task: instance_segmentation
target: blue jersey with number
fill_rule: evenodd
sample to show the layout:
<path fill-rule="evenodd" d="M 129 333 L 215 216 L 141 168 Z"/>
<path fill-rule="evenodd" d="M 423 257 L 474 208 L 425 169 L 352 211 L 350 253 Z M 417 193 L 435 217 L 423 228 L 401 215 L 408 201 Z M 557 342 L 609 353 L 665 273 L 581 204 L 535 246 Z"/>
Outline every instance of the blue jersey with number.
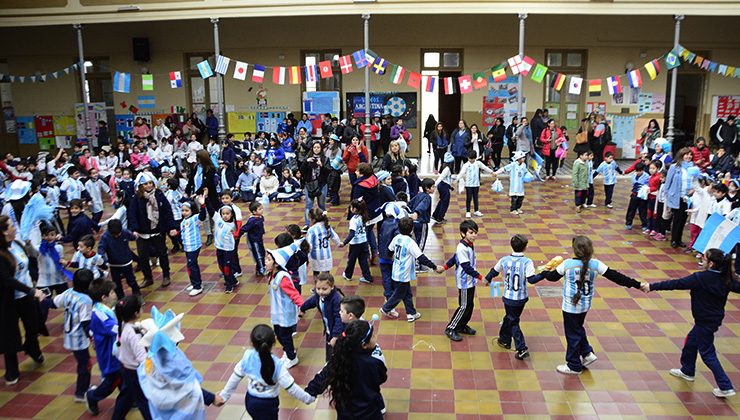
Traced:
<path fill-rule="evenodd" d="M 353 245 L 365 243 L 367 242 L 366 228 L 361 215 L 355 215 L 350 219 L 349 226 L 350 231 L 354 231 L 354 235 L 348 244 Z"/>
<path fill-rule="evenodd" d="M 332 257 L 330 242 L 340 243 L 339 237 L 333 229 L 327 229 L 324 223 L 316 223 L 309 228 L 306 234 L 306 240 L 310 243 L 311 247 L 310 253 L 309 255 L 312 260 L 318 260 L 318 261 L 331 259 Z"/>
<path fill-rule="evenodd" d="M 527 278 L 535 275 L 534 267 L 532 260 L 526 257 L 521 253 L 514 253 L 500 259 L 494 267 L 495 271 L 501 273 L 503 279 L 504 287 L 503 298 L 511 300 L 520 301 L 528 299 L 527 282 Z"/>
<path fill-rule="evenodd" d="M 578 290 L 577 282 L 580 277 L 581 270 L 583 266 L 583 262 L 578 259 L 568 259 L 559 265 L 555 270 L 560 274 L 564 276 L 563 297 L 562 310 L 569 313 L 585 313 L 590 309 L 593 296 L 593 292 L 594 280 L 597 274 L 603 275 L 609 268 L 599 260 L 593 259 L 589 261 L 588 268 L 583 285 L 580 289 L 581 296 L 578 302 L 574 305 L 572 301 Z"/>
<path fill-rule="evenodd" d="M 393 281 L 402 282 L 409 282 L 416 279 L 415 268 L 415 261 L 423 253 L 412 237 L 401 234 L 398 234 L 393 238 L 388 247 L 389 251 L 393 253 L 393 260 L 391 276 Z"/>

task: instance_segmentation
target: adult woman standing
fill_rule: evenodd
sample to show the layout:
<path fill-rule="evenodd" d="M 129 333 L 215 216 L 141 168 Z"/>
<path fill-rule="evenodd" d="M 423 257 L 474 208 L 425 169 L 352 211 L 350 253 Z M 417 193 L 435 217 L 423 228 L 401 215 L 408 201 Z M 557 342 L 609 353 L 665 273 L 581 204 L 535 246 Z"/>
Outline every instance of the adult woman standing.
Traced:
<path fill-rule="evenodd" d="M 391 140 L 392 121 L 390 117 L 386 115 L 383 117 L 379 135 L 380 135 L 380 141 L 385 154 L 389 153 Z"/>
<path fill-rule="evenodd" d="M 6 385 L 13 385 L 18 382 L 19 374 L 17 352 L 23 349 L 36 363 L 41 364 L 44 360 L 38 341 L 38 304 L 33 300 L 44 298 L 43 293 L 39 290 L 34 289 L 28 269 L 28 258 L 22 246 L 14 240 L 16 236 L 16 228 L 7 215 L 1 215 L 0 220 L 0 349 L 3 354 L 6 368 L 5 377 Z M 26 336 L 25 343 L 21 346 L 21 338 L 18 323 L 19 317 L 23 323 Z"/>
<path fill-rule="evenodd" d="M 475 151 L 477 155 L 479 160 L 486 162 L 490 159 L 490 143 L 487 138 L 485 138 L 478 128 L 477 124 L 472 124 L 470 127 L 470 137 L 465 145 L 466 149 L 466 152 Z"/>
<path fill-rule="evenodd" d="M 580 156 L 582 152 L 590 150 L 589 141 L 589 128 L 590 126 L 588 118 L 581 119 L 581 121 L 579 129 L 576 135 L 575 146 L 572 148 L 576 156 Z"/>
<path fill-rule="evenodd" d="M 451 152 L 455 160 L 454 165 L 453 173 L 457 174 L 459 171 L 462 164 L 467 158 L 467 152 L 465 145 L 470 140 L 470 133 L 466 123 L 464 120 L 460 120 L 456 129 L 451 133 Z"/>
<path fill-rule="evenodd" d="M 155 186 L 157 181 L 151 172 L 144 171 L 138 175 L 135 181 L 137 192 L 135 196 L 131 198 L 130 203 L 127 209 L 128 227 L 137 237 L 136 241 L 140 267 L 144 276 L 144 281 L 139 288 L 144 288 L 153 284 L 153 276 L 149 258 L 158 258 L 163 274 L 162 287 L 167 287 L 170 283 L 170 270 L 168 256 L 168 252 L 165 241 L 165 235 L 176 236 L 178 227 L 174 220 L 171 207 L 163 192 Z"/>
<path fill-rule="evenodd" d="M 671 210 L 673 216 L 672 220 L 671 235 L 671 245 L 674 249 L 681 246 L 685 246 L 682 242 L 683 231 L 687 218 L 687 203 L 684 198 L 687 197 L 693 193 L 693 178 L 701 172 L 693 165 L 693 152 L 688 148 L 681 148 L 676 157 L 678 162 L 670 166 L 667 174 L 665 183 L 666 199 L 666 204 Z"/>
<path fill-rule="evenodd" d="M 209 216 L 205 224 L 205 228 L 207 235 L 206 246 L 210 246 L 213 242 L 213 236 L 211 228 L 211 221 L 215 212 L 220 206 L 218 195 L 216 188 L 217 170 L 213 164 L 208 151 L 204 149 L 200 149 L 195 154 L 196 162 L 189 175 L 188 184 L 186 188 L 186 195 L 191 196 L 199 195 L 207 190 L 206 201 L 206 208 Z"/>
<path fill-rule="evenodd" d="M 661 133 L 659 125 L 656 119 L 651 119 L 648 124 L 648 125 L 642 132 L 641 136 L 642 146 L 647 148 L 650 157 L 655 153 L 655 141 L 661 137 Z"/>
<path fill-rule="evenodd" d="M 351 144 L 347 146 L 342 156 L 342 160 L 346 164 L 350 182 L 350 184 L 354 183 L 357 178 L 355 172 L 358 165 L 363 162 L 368 162 L 368 151 L 364 143 L 356 136 L 351 139 Z"/>
<path fill-rule="evenodd" d="M 537 109 L 533 116 L 530 124 L 532 133 L 532 138 L 534 141 L 534 149 L 537 153 L 541 155 L 542 146 L 539 142 L 542 132 L 545 128 L 545 122 L 542 118 L 542 109 Z"/>
<path fill-rule="evenodd" d="M 326 211 L 326 198 L 328 190 L 327 185 L 327 178 L 330 170 L 329 163 L 323 152 L 323 147 L 320 141 L 314 141 L 311 145 L 311 149 L 305 161 L 300 168 L 303 180 L 305 200 L 304 223 L 304 229 L 307 229 L 309 225 L 309 213 L 313 208 L 316 203 L 321 210 Z"/>
<path fill-rule="evenodd" d="M 518 127 L 518 117 L 514 116 L 510 125 L 506 129 L 505 135 L 507 140 L 509 152 L 509 159 L 511 160 L 513 159 L 513 155 L 516 150 L 516 131 Z"/>
<path fill-rule="evenodd" d="M 531 129 L 528 124 L 528 120 L 527 117 L 522 117 L 521 122 L 516 131 L 516 150 L 524 152 L 527 154 L 526 161 L 527 159 L 527 166 L 529 166 L 529 162 L 533 156 L 531 156 L 533 149 L 533 134 Z"/>
<path fill-rule="evenodd" d="M 429 133 L 427 138 L 429 139 L 431 146 L 430 146 L 434 151 L 434 170 L 436 174 L 441 169 L 444 155 L 447 151 L 449 146 L 449 139 L 447 133 L 445 132 L 443 124 L 439 122 L 431 133 Z"/>
<path fill-rule="evenodd" d="M 559 159 L 556 155 L 556 152 L 558 148 L 565 140 L 561 129 L 557 127 L 554 120 L 550 119 L 545 130 L 542 131 L 540 138 L 540 142 L 543 146 L 542 151 L 545 161 L 545 173 L 547 178 L 554 180 L 558 169 Z"/>
<path fill-rule="evenodd" d="M 506 134 L 506 130 L 504 126 L 504 120 L 499 116 L 495 121 L 494 125 L 490 128 L 487 134 L 492 151 L 492 157 L 495 172 L 500 168 L 501 162 L 501 156 L 504 144 L 504 138 Z"/>
<path fill-rule="evenodd" d="M 435 144 L 432 137 L 432 133 L 434 132 L 438 125 L 437 121 L 432 114 L 429 114 L 428 118 L 426 121 L 423 134 L 423 137 L 427 139 L 429 144 L 428 154 L 431 154 L 433 150 L 435 150 L 436 145 Z M 435 170 L 437 166 L 436 163 L 436 154 L 435 157 Z"/>
<path fill-rule="evenodd" d="M 137 117 L 134 122 L 133 132 L 133 136 L 142 139 L 148 138 L 151 134 L 151 130 L 142 117 Z"/>
<path fill-rule="evenodd" d="M 408 144 L 410 140 L 410 135 L 408 132 L 403 120 L 401 118 L 397 118 L 395 125 L 391 128 L 390 139 L 398 141 L 402 151 L 405 153 L 407 149 Z"/>

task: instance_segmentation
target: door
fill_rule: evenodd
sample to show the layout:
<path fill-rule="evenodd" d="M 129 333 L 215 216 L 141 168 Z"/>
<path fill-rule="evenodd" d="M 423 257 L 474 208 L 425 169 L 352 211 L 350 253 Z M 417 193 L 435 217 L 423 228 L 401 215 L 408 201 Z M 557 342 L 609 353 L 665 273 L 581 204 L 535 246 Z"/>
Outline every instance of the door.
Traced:
<path fill-rule="evenodd" d="M 691 145 L 697 136 L 699 110 L 701 107 L 701 103 L 703 88 L 705 81 L 705 74 L 679 68 L 679 73 L 677 79 L 674 125 L 674 145 L 673 150 L 677 150 L 686 145 Z M 664 127 L 667 129 L 670 98 L 670 91 L 672 72 L 668 72 L 666 95 L 666 102 L 664 118 Z"/>
<path fill-rule="evenodd" d="M 109 144 L 113 144 L 116 137 L 114 95 L 110 64 L 108 57 L 91 57 L 86 59 L 84 64 L 86 67 L 86 90 L 88 103 L 105 103 L 106 115 L 108 128 Z M 97 131 L 98 121 L 89 121 L 90 129 L 93 136 L 93 146 L 99 146 L 99 141 L 95 135 Z M 79 102 L 83 102 L 81 97 L 81 93 L 78 88 L 78 94 Z M 79 74 L 77 74 L 77 86 L 79 86 Z"/>
<path fill-rule="evenodd" d="M 554 119 L 559 126 L 566 126 L 570 133 L 577 131 L 582 114 L 582 104 L 580 95 L 572 95 L 567 92 L 568 85 L 566 80 L 559 91 L 552 86 L 558 72 L 567 76 L 585 77 L 586 71 L 586 50 L 546 50 L 546 56 L 547 67 L 553 72 L 548 72 L 544 81 L 545 96 L 544 108 L 549 110 L 550 118 Z"/>
<path fill-rule="evenodd" d="M 449 134 L 457 127 L 461 117 L 461 95 L 458 90 L 453 94 L 449 95 L 445 94 L 443 84 L 444 77 L 451 77 L 456 78 L 460 76 L 462 72 L 456 71 L 451 72 L 439 72 L 438 107 L 438 121 L 443 123 L 445 129 Z"/>

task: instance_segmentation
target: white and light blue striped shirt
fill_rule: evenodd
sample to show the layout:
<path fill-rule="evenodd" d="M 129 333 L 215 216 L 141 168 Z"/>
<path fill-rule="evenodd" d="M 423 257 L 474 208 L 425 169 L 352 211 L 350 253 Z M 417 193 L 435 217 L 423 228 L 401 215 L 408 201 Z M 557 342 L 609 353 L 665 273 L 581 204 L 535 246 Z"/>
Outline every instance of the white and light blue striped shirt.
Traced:
<path fill-rule="evenodd" d="M 501 273 L 504 283 L 504 290 L 503 297 L 510 300 L 520 301 L 528 298 L 527 283 L 527 278 L 536 274 L 535 272 L 532 260 L 526 257 L 521 253 L 512 253 L 511 255 L 501 258 L 494 267 L 494 270 Z"/>
<path fill-rule="evenodd" d="M 418 257 L 422 255 L 422 251 L 417 244 L 414 239 L 409 236 L 398 234 L 393 238 L 388 247 L 393 254 L 393 260 L 391 276 L 392 280 L 399 282 L 409 282 L 416 279 L 415 266 L 415 262 Z"/>
<path fill-rule="evenodd" d="M 330 244 L 331 241 L 338 245 L 341 243 L 337 233 L 332 229 L 327 230 L 324 223 L 316 223 L 309 228 L 306 234 L 305 240 L 312 246 L 309 255 L 310 259 L 320 261 L 332 259 L 332 254 Z"/>
<path fill-rule="evenodd" d="M 102 212 L 104 208 L 103 206 L 102 193 L 101 191 L 105 191 L 108 194 L 110 194 L 110 189 L 108 185 L 100 179 L 94 180 L 90 179 L 85 182 L 85 188 L 90 196 L 92 204 L 91 209 L 91 213 L 97 213 Z"/>
<path fill-rule="evenodd" d="M 476 160 L 475 162 L 471 163 L 469 161 L 465 163 L 462 167 L 460 171 L 460 176 L 464 177 L 465 183 L 465 187 L 480 187 L 480 174 L 481 170 L 491 173 L 494 172 L 481 162 Z"/>
<path fill-rule="evenodd" d="M 53 260 L 50 255 L 38 254 L 38 278 L 37 287 L 39 288 L 48 287 L 54 285 L 66 283 L 67 279 L 57 268 Z M 60 244 L 55 244 L 55 248 L 60 257 L 62 257 L 63 251 L 63 246 Z"/>
<path fill-rule="evenodd" d="M 78 269 L 86 269 L 91 270 L 94 276 L 94 279 L 98 279 L 102 277 L 102 271 L 98 268 L 106 262 L 103 256 L 99 254 L 94 254 L 89 257 L 85 256 L 82 252 L 76 251 L 69 263 L 73 264 L 76 263 Z"/>
<path fill-rule="evenodd" d="M 693 177 L 687 169 L 694 165 L 688 165 L 688 167 L 683 167 L 683 164 L 681 168 L 681 182 L 680 197 L 684 197 L 688 195 L 688 192 L 692 189 Z M 682 163 L 677 163 L 680 165 Z"/>
<path fill-rule="evenodd" d="M 272 324 L 284 327 L 291 327 L 297 324 L 298 307 L 283 290 L 280 285 L 282 280 L 286 277 L 292 283 L 290 276 L 286 271 L 278 271 L 270 282 L 269 292 L 270 296 L 270 316 Z"/>
<path fill-rule="evenodd" d="M 217 250 L 232 251 L 235 249 L 235 242 L 234 233 L 236 229 L 235 223 L 231 222 L 226 222 L 220 217 L 213 217 L 214 229 L 214 245 Z"/>
<path fill-rule="evenodd" d="M 349 244 L 353 245 L 365 243 L 367 242 L 366 228 L 361 215 L 355 215 L 350 219 L 349 226 L 349 230 L 355 232 L 354 237 L 350 240 Z"/>
<path fill-rule="evenodd" d="M 67 203 L 74 199 L 80 199 L 82 191 L 85 188 L 80 180 L 69 177 L 61 184 L 60 191 L 65 191 L 67 199 Z"/>
<path fill-rule="evenodd" d="M 193 252 L 201 248 L 202 244 L 202 240 L 200 230 L 201 222 L 197 213 L 190 217 L 182 220 L 180 226 L 180 230 L 183 246 L 183 250 L 186 252 Z"/>
<path fill-rule="evenodd" d="M 47 186 L 46 193 L 46 200 L 47 204 L 55 208 L 59 207 L 60 193 L 60 189 L 58 185 L 53 187 Z"/>
<path fill-rule="evenodd" d="M 560 274 L 564 276 L 562 311 L 575 314 L 588 312 L 591 306 L 594 289 L 594 280 L 597 274 L 603 275 L 609 268 L 599 260 L 593 259 L 589 260 L 589 266 L 581 292 L 581 297 L 575 306 L 572 303 L 572 299 L 578 290 L 577 282 L 580 277 L 580 273 L 583 266 L 583 261 L 576 259 L 568 259 L 559 265 L 555 270 Z"/>
<path fill-rule="evenodd" d="M 600 174 L 604 177 L 603 185 L 616 185 L 616 171 L 617 163 L 613 161 L 610 163 L 602 162 L 595 171 Z"/>
<path fill-rule="evenodd" d="M 593 161 L 591 160 L 589 160 L 585 163 L 587 163 L 588 173 L 588 182 L 589 184 L 593 184 Z"/>
<path fill-rule="evenodd" d="M 456 272 L 455 270 L 456 285 L 458 289 L 467 289 L 475 287 L 478 279 L 470 275 L 465 272 L 462 266 L 463 263 L 470 263 L 471 268 L 476 269 L 476 257 L 474 247 L 462 241 L 460 241 L 457 246 L 455 255 L 456 261 Z"/>
<path fill-rule="evenodd" d="M 182 219 L 182 214 L 181 205 L 182 195 L 179 191 L 175 190 L 169 190 L 164 194 L 169 203 L 172 209 L 172 214 L 175 221 L 178 221 Z"/>
<path fill-rule="evenodd" d="M 512 162 L 500 169 L 497 173 L 508 172 L 510 176 L 509 185 L 509 196 L 524 196 L 524 176 L 528 171 L 525 162 L 520 163 Z"/>
<path fill-rule="evenodd" d="M 93 304 L 91 299 L 88 295 L 74 291 L 73 289 L 68 289 L 61 294 L 54 297 L 53 301 L 55 306 L 59 308 L 64 308 L 64 348 L 72 351 L 83 350 L 88 348 L 90 344 L 89 338 L 82 326 L 82 322 L 91 321 L 92 308 Z"/>
<path fill-rule="evenodd" d="M 32 279 L 29 270 L 29 259 L 22 247 L 17 242 L 13 241 L 10 246 L 9 251 L 14 256 L 16 263 L 15 279 L 29 287 L 33 287 Z M 19 299 L 25 297 L 27 293 L 16 290 L 14 292 L 14 298 Z"/>

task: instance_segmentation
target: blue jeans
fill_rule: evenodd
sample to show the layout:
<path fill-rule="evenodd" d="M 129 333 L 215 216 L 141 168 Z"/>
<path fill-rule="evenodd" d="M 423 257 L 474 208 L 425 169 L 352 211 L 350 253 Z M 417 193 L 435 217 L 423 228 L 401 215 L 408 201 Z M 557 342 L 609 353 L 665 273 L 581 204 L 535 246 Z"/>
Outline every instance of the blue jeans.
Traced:
<path fill-rule="evenodd" d="M 310 226 L 309 216 L 309 212 L 314 206 L 314 201 L 317 201 L 319 207 L 322 211 L 326 211 L 326 199 L 328 191 L 328 186 L 324 185 L 321 191 L 321 195 L 315 198 L 310 198 L 308 192 L 307 188 L 304 189 L 305 203 L 305 210 L 304 214 L 305 226 Z"/>
<path fill-rule="evenodd" d="M 716 353 L 714 342 L 714 333 L 718 330 L 718 326 L 710 325 L 700 325 L 696 324 L 688 334 L 681 355 L 681 370 L 685 375 L 694 376 L 695 372 L 697 353 L 700 355 L 705 364 L 712 372 L 720 390 L 726 390 L 733 389 L 733 385 L 721 365 Z"/>
<path fill-rule="evenodd" d="M 583 370 L 583 366 L 580 358 L 587 355 L 593 351 L 586 336 L 586 332 L 583 326 L 587 312 L 576 314 L 563 312 L 564 328 L 567 343 L 566 354 L 566 361 L 569 368 L 574 371 L 579 372 Z"/>
<path fill-rule="evenodd" d="M 376 227 L 380 225 L 378 223 L 370 226 L 366 226 L 366 233 L 371 255 L 378 255 L 378 247 L 377 240 L 375 232 Z"/>

